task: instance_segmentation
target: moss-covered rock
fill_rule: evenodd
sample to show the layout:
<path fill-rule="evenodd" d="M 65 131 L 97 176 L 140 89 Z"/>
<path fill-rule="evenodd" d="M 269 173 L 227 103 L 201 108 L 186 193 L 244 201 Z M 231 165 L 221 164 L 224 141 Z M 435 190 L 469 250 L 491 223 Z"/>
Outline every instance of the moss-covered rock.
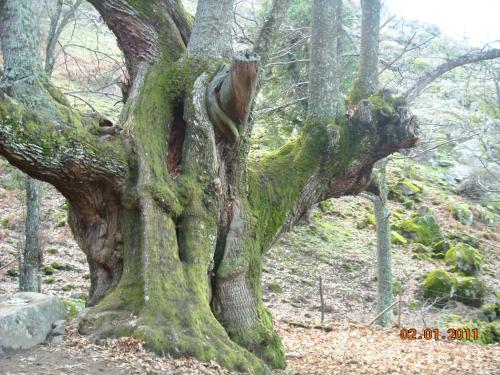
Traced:
<path fill-rule="evenodd" d="M 479 239 L 478 239 L 467 234 L 461 234 L 458 239 L 459 239 L 459 241 L 469 245 L 476 249 L 480 249 L 481 244 Z"/>
<path fill-rule="evenodd" d="M 471 276 L 477 274 L 480 269 L 481 260 L 481 256 L 478 250 L 467 244 L 464 243 L 460 243 L 452 247 L 446 252 L 444 260 L 445 260 L 446 264 L 450 266 L 454 272 L 458 272 L 464 275 Z"/>
<path fill-rule="evenodd" d="M 475 277 L 463 277 L 458 280 L 457 287 L 457 292 L 455 296 L 455 299 L 467 305 L 471 306 L 478 307 L 482 305 L 484 296 L 486 291 L 486 287 L 484 285 L 480 280 Z"/>
<path fill-rule="evenodd" d="M 405 237 L 423 245 L 429 246 L 436 242 L 441 241 L 443 238 L 440 228 L 430 208 L 424 206 L 419 209 L 418 213 L 413 216 L 412 218 L 401 223 L 397 226 Z"/>
<path fill-rule="evenodd" d="M 432 262 L 432 252 L 431 248 L 420 243 L 415 243 L 411 245 L 412 254 L 412 258 L 417 259 L 426 260 L 424 261 Z"/>
<path fill-rule="evenodd" d="M 454 218 L 459 221 L 463 224 L 468 226 L 472 225 L 474 218 L 473 212 L 472 211 L 467 204 L 463 203 L 458 203 L 450 205 L 450 210 Z"/>
<path fill-rule="evenodd" d="M 278 293 L 282 293 L 283 291 L 282 287 L 277 283 L 276 282 L 272 282 L 274 283 L 269 284 L 268 288 L 271 292 Z"/>
<path fill-rule="evenodd" d="M 51 267 L 56 270 L 61 270 L 65 267 L 62 264 L 56 261 L 55 261 L 51 263 Z"/>
<path fill-rule="evenodd" d="M 412 246 L 413 253 L 422 254 L 430 255 L 432 251 L 431 248 L 420 243 L 417 243 Z"/>
<path fill-rule="evenodd" d="M 435 258 L 441 259 L 445 257 L 446 252 L 451 248 L 451 245 L 449 241 L 445 240 L 440 240 L 442 241 L 435 242 L 432 247 L 432 256 Z"/>
<path fill-rule="evenodd" d="M 368 214 L 367 214 L 365 218 L 361 221 L 356 224 L 356 228 L 359 229 L 364 229 L 368 227 L 370 225 L 375 226 L 376 224 L 376 223 L 375 215 L 371 213 Z"/>
<path fill-rule="evenodd" d="M 319 202 L 318 207 L 323 213 L 330 213 L 334 211 L 334 205 L 332 200 L 327 200 Z"/>
<path fill-rule="evenodd" d="M 76 317 L 79 313 L 81 311 L 85 308 L 85 301 L 79 299 L 75 299 L 70 298 L 66 299 L 63 299 L 63 303 L 65 307 L 67 313 L 67 317 L 70 318 Z"/>
<path fill-rule="evenodd" d="M 494 322 L 486 323 L 481 325 L 479 336 L 479 342 L 486 344 L 495 344 L 500 342 L 500 322 L 496 321 Z"/>
<path fill-rule="evenodd" d="M 408 244 L 408 240 L 403 236 L 396 231 L 391 231 L 391 242 L 394 244 L 404 245 Z"/>
<path fill-rule="evenodd" d="M 497 218 L 494 213 L 491 212 L 487 209 L 482 207 L 478 207 L 476 211 L 477 213 L 476 217 L 479 222 L 489 225 L 493 224 Z"/>
<path fill-rule="evenodd" d="M 491 322 L 495 321 L 500 320 L 500 302 L 490 304 L 486 304 L 481 307 L 481 311 L 482 319 Z"/>
<path fill-rule="evenodd" d="M 469 340 L 467 340 L 468 335 L 464 334 L 462 340 L 467 343 L 482 344 L 494 344 L 500 342 L 500 321 L 487 322 L 474 320 L 474 321 L 465 320 L 463 317 L 455 314 L 449 314 L 442 317 L 442 322 L 446 328 L 468 330 L 469 334 Z M 475 333 L 477 333 L 477 341 L 475 338 Z"/>
<path fill-rule="evenodd" d="M 446 303 L 447 301 L 453 297 L 457 289 L 457 280 L 454 275 L 444 270 L 440 269 L 436 269 L 428 273 L 424 281 L 423 286 L 423 294 L 424 298 L 435 299 L 437 303 L 442 305 Z"/>
<path fill-rule="evenodd" d="M 394 199 L 404 203 L 408 200 L 412 201 L 413 200 L 419 201 L 421 200 L 419 196 L 423 191 L 423 187 L 418 183 L 409 179 L 404 178 L 399 180 L 394 186 L 390 186 L 389 197 L 390 199 Z"/>

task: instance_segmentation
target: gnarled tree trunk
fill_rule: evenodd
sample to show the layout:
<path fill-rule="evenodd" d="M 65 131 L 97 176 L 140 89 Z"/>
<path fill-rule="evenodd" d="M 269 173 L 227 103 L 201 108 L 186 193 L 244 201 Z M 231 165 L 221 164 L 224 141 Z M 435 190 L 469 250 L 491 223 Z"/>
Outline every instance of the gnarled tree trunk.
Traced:
<path fill-rule="evenodd" d="M 325 199 L 360 192 L 367 186 L 374 162 L 402 147 L 411 147 L 416 141 L 415 119 L 403 106 L 376 95 L 351 103 L 348 115 L 337 114 L 339 98 L 334 81 L 336 43 L 328 39 L 336 29 L 329 20 L 336 7 L 327 0 L 315 0 L 311 64 L 310 114 L 300 138 L 258 161 L 248 157 L 251 132 L 250 111 L 258 87 L 260 57 L 249 52 L 230 57 L 231 49 L 227 16 L 232 10 L 232 1 L 199 0 L 197 18 L 190 38 L 191 21 L 177 0 L 128 1 L 124 0 L 91 0 L 116 36 L 126 58 L 131 83 L 120 122 L 112 126 L 99 116 L 83 117 L 71 109 L 53 86 L 40 73 L 13 85 L 30 84 L 38 99 L 52 106 L 51 112 L 13 100 L 8 91 L 0 97 L 0 154 L 33 177 L 52 183 L 70 202 L 70 225 L 88 260 L 91 274 L 90 308 L 82 320 L 80 332 L 103 336 L 132 335 L 143 339 L 151 350 L 174 355 L 193 355 L 202 360 L 215 359 L 229 368 L 267 374 L 270 367 L 285 367 L 284 354 L 280 339 L 273 331 L 270 312 L 263 306 L 261 284 L 262 256 L 281 234 L 293 226 L 310 206 Z M 5 23 L 31 16 L 24 8 L 1 14 Z"/>

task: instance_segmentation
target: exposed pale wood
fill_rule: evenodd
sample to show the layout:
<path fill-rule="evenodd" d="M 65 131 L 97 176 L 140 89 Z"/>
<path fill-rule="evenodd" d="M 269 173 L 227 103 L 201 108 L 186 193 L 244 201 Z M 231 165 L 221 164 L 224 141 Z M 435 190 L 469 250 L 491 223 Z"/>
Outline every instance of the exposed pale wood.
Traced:
<path fill-rule="evenodd" d="M 217 127 L 220 132 L 232 143 L 238 143 L 240 137 L 244 132 L 253 102 L 259 77 L 260 63 L 260 56 L 253 54 L 245 53 L 235 55 L 231 67 L 228 69 L 223 68 L 219 72 L 213 79 L 209 87 L 208 98 L 208 109 L 211 120 Z"/>

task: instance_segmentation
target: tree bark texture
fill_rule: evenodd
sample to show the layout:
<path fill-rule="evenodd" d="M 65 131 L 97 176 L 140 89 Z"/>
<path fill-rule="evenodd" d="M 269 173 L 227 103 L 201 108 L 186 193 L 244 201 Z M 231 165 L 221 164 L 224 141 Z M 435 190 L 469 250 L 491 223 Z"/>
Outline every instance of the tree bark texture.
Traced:
<path fill-rule="evenodd" d="M 230 59 L 232 55 L 231 26 L 233 17 L 233 0 L 206 0 L 198 2 L 192 37 L 190 38 L 188 46 L 188 55 L 191 57 L 200 57 L 204 58 L 209 57 L 226 59 Z"/>
<path fill-rule="evenodd" d="M 41 73 L 40 56 L 38 48 L 39 38 L 38 29 L 34 23 L 36 19 L 34 15 L 40 11 L 39 3 L 31 4 L 31 2 L 23 1 L 18 2 L 8 1 L 3 9 L 6 22 L 2 22 L 3 27 L 2 40 L 2 48 L 5 58 L 4 65 L 5 73 L 0 84 L 4 86 L 4 90 L 13 97 L 24 102 L 31 108 L 36 108 L 40 102 L 45 102 L 32 97 L 33 92 L 30 86 L 30 82 L 36 79 L 36 75 Z M 25 184 L 26 198 L 25 247 L 21 249 L 19 269 L 20 273 L 19 285 L 20 291 L 40 292 L 39 273 L 41 253 L 39 238 L 41 184 L 27 175 Z M 17 39 L 17 33 L 23 33 Z"/>
<path fill-rule="evenodd" d="M 309 78 L 309 115 L 314 116 L 323 117 L 327 116 L 332 117 L 336 116 L 340 98 L 337 72 L 338 68 L 337 43 L 337 21 L 338 15 L 337 10 L 338 4 L 338 0 L 314 0 L 312 8 L 312 18 L 311 45 L 315 47 L 311 49 L 311 57 L 310 68 L 312 73 Z"/>
<path fill-rule="evenodd" d="M 25 244 L 21 258 L 21 262 L 19 266 L 20 272 L 19 282 L 21 291 L 32 292 L 40 292 L 41 288 L 39 274 L 41 256 L 40 229 L 40 204 L 42 189 L 40 181 L 27 176 L 25 185 L 26 197 L 26 210 L 25 233 Z"/>
<path fill-rule="evenodd" d="M 368 184 L 373 163 L 400 148 L 411 147 L 416 141 L 416 120 L 400 102 L 376 94 L 352 105 L 348 114 L 338 116 L 336 106 L 324 99 L 339 100 L 333 85 L 323 88 L 318 79 L 311 89 L 311 113 L 299 138 L 261 159 L 248 158 L 251 133 L 250 111 L 259 85 L 260 57 L 253 53 L 241 53 L 227 59 L 231 50 L 229 29 L 220 17 L 233 7 L 227 2 L 200 1 L 192 37 L 188 44 L 191 20 L 177 0 L 153 0 L 146 2 L 117 0 L 91 1 L 115 34 L 125 55 L 130 77 L 130 87 L 124 109 L 113 136 L 105 131 L 109 124 L 98 116 L 82 116 L 71 109 L 47 79 L 32 80 L 30 85 L 43 100 L 51 101 L 54 111 L 47 112 L 12 97 L 7 89 L 0 93 L 0 154 L 31 176 L 49 182 L 67 198 L 70 206 L 70 226 L 89 263 L 91 278 L 88 309 L 80 325 L 81 333 L 110 337 L 130 335 L 143 339 L 150 350 L 175 356 L 192 355 L 202 360 L 215 359 L 228 368 L 256 373 L 270 373 L 269 367 L 285 367 L 283 346 L 273 329 L 271 315 L 262 302 L 261 276 L 263 255 L 278 237 L 293 226 L 310 206 L 325 199 L 361 192 Z M 312 40 L 329 49 L 312 55 L 311 76 L 318 75 L 324 80 L 334 80 L 335 59 L 326 54 L 336 51 L 336 43 L 329 41 L 324 32 L 335 31 L 324 14 L 336 14 L 331 3 L 317 0 Z M 7 13 L 3 7 L 2 23 L 15 23 L 20 13 Z M 13 34 L 4 27 L 1 38 L 13 38 Z M 219 30 L 212 29 L 221 21 Z"/>
<path fill-rule="evenodd" d="M 357 87 L 366 94 L 370 95 L 376 92 L 378 84 L 378 65 L 379 43 L 380 11 L 380 0 L 361 0 L 362 12 L 361 35 L 360 62 L 358 81 Z"/>
<path fill-rule="evenodd" d="M 377 290 L 378 294 L 377 301 L 377 312 L 380 313 L 393 303 L 392 282 L 392 248 L 391 237 L 390 210 L 388 204 L 388 188 L 386 180 L 386 170 L 387 160 L 385 159 L 376 164 L 376 171 L 375 180 L 377 184 L 378 194 L 372 196 L 376 224 L 377 238 Z M 388 325 L 392 319 L 392 309 L 389 309 L 378 318 L 377 323 L 382 326 Z"/>

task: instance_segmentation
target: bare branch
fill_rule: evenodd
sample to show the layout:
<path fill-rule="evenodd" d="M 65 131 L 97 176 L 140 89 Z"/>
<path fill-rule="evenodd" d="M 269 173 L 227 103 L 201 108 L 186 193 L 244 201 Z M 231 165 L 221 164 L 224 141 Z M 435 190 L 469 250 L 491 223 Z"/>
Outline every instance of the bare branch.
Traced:
<path fill-rule="evenodd" d="M 300 102 L 302 102 L 308 100 L 308 97 L 303 97 L 301 98 L 295 99 L 274 107 L 270 107 L 262 109 L 263 110 L 256 111 L 256 116 L 260 116 L 266 114 L 268 114 L 287 107 L 291 106 Z"/>
<path fill-rule="evenodd" d="M 447 61 L 424 75 L 416 81 L 414 85 L 403 94 L 407 101 L 409 102 L 413 100 L 431 83 L 454 68 L 482 61 L 495 59 L 500 57 L 500 49 L 492 49 L 485 51 L 471 52 Z"/>
<path fill-rule="evenodd" d="M 58 0 L 54 14 L 50 18 L 50 27 L 48 37 L 48 41 L 46 47 L 45 71 L 49 77 L 51 75 L 54 67 L 55 59 L 55 48 L 62 32 L 67 25 L 74 17 L 76 11 L 82 2 L 82 0 L 76 0 L 63 14 L 62 11 L 64 0 Z"/>

